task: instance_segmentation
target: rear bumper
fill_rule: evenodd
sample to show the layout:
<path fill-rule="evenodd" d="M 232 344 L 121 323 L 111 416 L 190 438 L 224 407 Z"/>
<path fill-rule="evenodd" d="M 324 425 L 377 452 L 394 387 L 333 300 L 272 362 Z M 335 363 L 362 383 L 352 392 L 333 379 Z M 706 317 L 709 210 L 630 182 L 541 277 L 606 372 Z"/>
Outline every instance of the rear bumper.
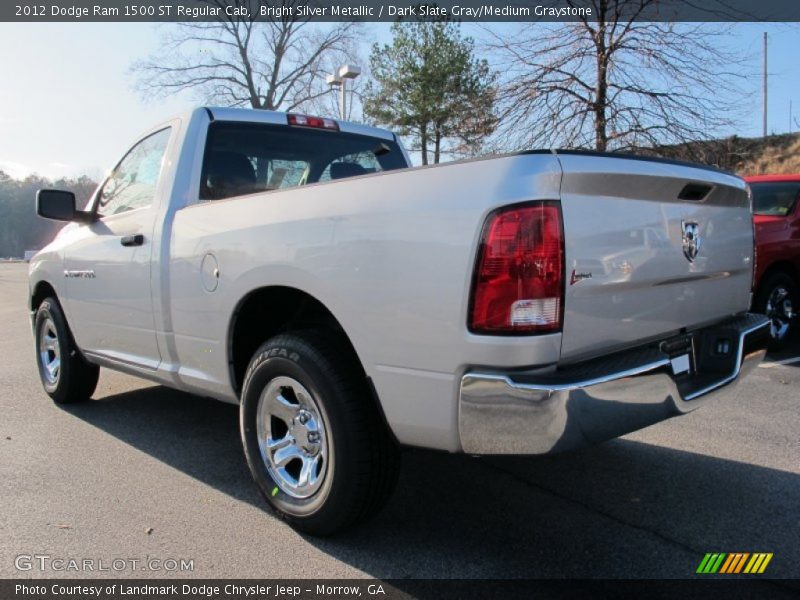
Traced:
<path fill-rule="evenodd" d="M 769 339 L 769 321 L 761 315 L 747 314 L 691 333 L 691 352 L 694 356 L 692 373 L 675 373 L 674 363 L 659 343 L 561 369 L 552 374 L 484 372 L 469 372 L 462 377 L 459 400 L 459 432 L 463 451 L 472 454 L 547 454 L 570 450 L 614 438 L 697 408 L 713 397 L 728 392 L 738 380 L 763 360 Z M 721 353 L 720 349 L 725 340 L 729 343 L 727 353 Z"/>

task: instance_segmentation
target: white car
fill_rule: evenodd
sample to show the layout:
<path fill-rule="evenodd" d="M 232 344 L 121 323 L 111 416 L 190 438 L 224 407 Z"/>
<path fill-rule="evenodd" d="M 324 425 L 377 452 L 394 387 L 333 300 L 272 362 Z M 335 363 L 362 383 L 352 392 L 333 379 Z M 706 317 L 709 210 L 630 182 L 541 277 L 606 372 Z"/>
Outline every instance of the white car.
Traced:
<path fill-rule="evenodd" d="M 413 168 L 394 133 L 366 126 L 301 115 L 228 108 L 202 108 L 152 128 L 125 154 L 82 211 L 71 193 L 43 189 L 36 200 L 40 216 L 71 221 L 30 263 L 30 301 L 39 370 L 45 390 L 57 403 L 87 400 L 94 392 L 100 367 L 116 369 L 175 388 L 241 405 L 241 438 L 250 468 L 266 500 L 294 526 L 315 534 L 331 534 L 374 513 L 390 495 L 398 470 L 400 444 L 475 454 L 547 454 L 602 441 L 692 410 L 725 388 L 763 356 L 769 327 L 765 318 L 748 314 L 753 270 L 753 228 L 747 187 L 739 177 L 697 165 L 593 153 L 538 151 Z"/>

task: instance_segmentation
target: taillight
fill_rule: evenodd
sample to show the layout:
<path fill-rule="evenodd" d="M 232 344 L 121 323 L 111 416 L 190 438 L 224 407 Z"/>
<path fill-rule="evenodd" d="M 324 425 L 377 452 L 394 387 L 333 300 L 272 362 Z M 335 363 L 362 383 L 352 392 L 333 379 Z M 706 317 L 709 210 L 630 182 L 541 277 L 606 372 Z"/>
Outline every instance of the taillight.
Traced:
<path fill-rule="evenodd" d="M 564 267 L 562 222 L 559 202 L 540 201 L 535 203 L 501 209 L 491 214 L 485 223 L 479 247 L 472 291 L 469 324 L 470 332 L 484 334 L 504 334 L 550 332 L 560 330 L 563 305 Z"/>
<path fill-rule="evenodd" d="M 287 121 L 289 125 L 338 131 L 339 129 L 338 123 L 334 119 L 297 114 L 287 114 Z"/>

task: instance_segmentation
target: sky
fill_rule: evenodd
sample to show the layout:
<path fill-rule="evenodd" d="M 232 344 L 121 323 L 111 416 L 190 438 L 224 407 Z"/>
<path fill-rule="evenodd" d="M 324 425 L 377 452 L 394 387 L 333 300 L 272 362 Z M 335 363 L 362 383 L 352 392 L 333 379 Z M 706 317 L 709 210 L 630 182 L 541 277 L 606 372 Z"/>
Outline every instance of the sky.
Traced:
<path fill-rule="evenodd" d="M 156 49 L 167 25 L 144 23 L 0 23 L 0 169 L 17 178 L 34 172 L 53 178 L 83 174 L 99 179 L 121 156 L 139 134 L 159 122 L 200 104 L 192 96 L 184 94 L 157 101 L 144 101 L 134 89 L 135 79 L 129 68 L 138 59 L 144 58 Z M 800 27 L 782 24 L 736 24 L 732 41 L 737 51 L 751 58 L 753 72 L 747 83 L 747 107 L 737 129 L 728 133 L 747 137 L 761 134 L 760 57 L 763 31 L 768 31 L 770 39 L 769 73 L 770 77 L 769 118 L 770 134 L 790 131 L 789 105 L 792 100 L 795 120 L 800 121 L 800 62 L 797 58 L 800 47 Z M 389 40 L 388 26 L 384 24 L 367 24 L 362 52 L 366 56 L 372 42 Z M 792 130 L 800 130 L 796 123 Z"/>

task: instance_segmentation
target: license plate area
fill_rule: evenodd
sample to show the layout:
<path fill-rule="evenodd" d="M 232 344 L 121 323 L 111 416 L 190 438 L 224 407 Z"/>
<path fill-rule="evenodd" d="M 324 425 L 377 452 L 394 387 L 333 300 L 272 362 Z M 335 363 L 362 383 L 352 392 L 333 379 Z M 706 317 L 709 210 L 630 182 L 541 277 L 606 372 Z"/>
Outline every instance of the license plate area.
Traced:
<path fill-rule="evenodd" d="M 696 372 L 696 360 L 694 336 L 690 334 L 685 334 L 665 341 L 660 344 L 660 350 L 669 357 L 673 374 L 677 379 L 682 378 L 689 377 Z"/>

